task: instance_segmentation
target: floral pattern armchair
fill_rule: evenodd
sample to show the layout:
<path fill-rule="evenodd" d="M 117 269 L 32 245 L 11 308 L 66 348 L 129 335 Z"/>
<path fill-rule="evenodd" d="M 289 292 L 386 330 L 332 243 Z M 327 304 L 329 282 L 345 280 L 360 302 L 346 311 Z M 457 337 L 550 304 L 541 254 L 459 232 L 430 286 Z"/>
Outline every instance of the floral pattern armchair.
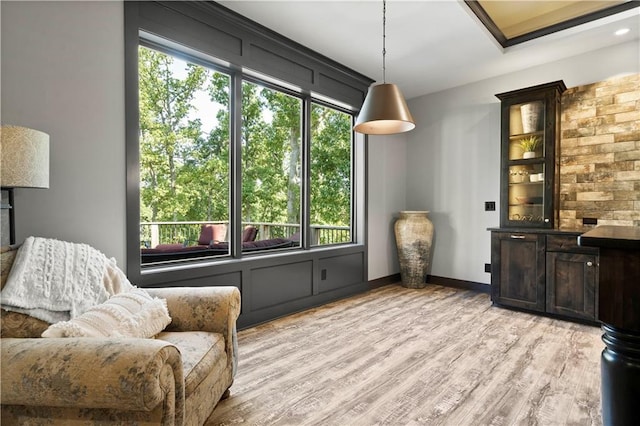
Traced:
<path fill-rule="evenodd" d="M 172 323 L 154 339 L 118 338 L 39 338 L 49 324 L 19 313 L 2 311 L 1 368 L 1 424 L 77 424 L 196 425 L 205 423 L 220 399 L 227 395 L 237 369 L 237 350 L 236 321 L 240 311 L 240 292 L 234 287 L 167 288 L 145 289 L 153 296 L 166 299 Z M 2 285 L 6 279 L 14 254 L 6 251 L 2 253 Z"/>

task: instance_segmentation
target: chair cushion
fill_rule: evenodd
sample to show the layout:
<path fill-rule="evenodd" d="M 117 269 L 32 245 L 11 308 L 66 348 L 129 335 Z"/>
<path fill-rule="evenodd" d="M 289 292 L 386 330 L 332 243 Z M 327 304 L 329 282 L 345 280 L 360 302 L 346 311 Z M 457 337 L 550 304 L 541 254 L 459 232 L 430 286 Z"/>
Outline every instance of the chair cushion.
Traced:
<path fill-rule="evenodd" d="M 203 224 L 201 227 L 201 231 L 198 242 L 199 245 L 209 245 L 215 242 L 224 241 L 226 236 L 227 224 Z"/>
<path fill-rule="evenodd" d="M 22 313 L 7 311 L 1 308 L 0 313 L 0 336 L 3 338 L 38 338 L 50 325 L 49 323 Z"/>
<path fill-rule="evenodd" d="M 225 350 L 225 343 L 222 334 L 209 332 L 193 331 L 187 332 L 162 332 L 156 336 L 156 338 L 173 344 L 181 351 L 185 382 L 185 397 L 188 397 L 207 376 L 211 374 L 215 374 L 227 367 L 227 356 Z"/>
<path fill-rule="evenodd" d="M 188 249 L 191 247 L 185 247 L 184 244 L 160 244 L 151 249 L 141 249 L 144 250 L 153 250 L 157 252 L 172 252 L 179 251 L 183 249 Z M 193 247 L 198 248 L 198 245 Z"/>
<path fill-rule="evenodd" d="M 17 253 L 17 246 L 5 246 L 0 249 L 0 290 L 3 288 L 6 282 Z"/>
<path fill-rule="evenodd" d="M 124 337 L 147 338 L 153 337 L 165 328 L 171 321 L 167 308 L 166 300 L 152 297 L 143 289 L 135 288 L 130 291 L 114 295 L 105 302 L 90 308 L 84 313 L 68 321 L 63 321 L 53 324 L 43 333 L 41 337 Z"/>
<path fill-rule="evenodd" d="M 34 338 L 39 337 L 42 333 L 50 324 L 46 322 L 22 313 L 7 311 L 1 308 L 0 313 L 0 336 L 4 338 Z M 0 249 L 0 290 L 4 287 L 17 253 L 18 246 L 5 246 Z"/>
<path fill-rule="evenodd" d="M 244 243 L 242 245 L 243 251 L 255 251 L 275 248 L 279 248 L 292 247 L 293 243 L 291 240 L 283 238 L 274 238 L 266 240 L 260 240 Z"/>
<path fill-rule="evenodd" d="M 253 226 L 249 225 L 248 224 L 243 231 L 242 236 L 242 242 L 251 242 L 255 240 L 257 235 L 257 229 Z"/>

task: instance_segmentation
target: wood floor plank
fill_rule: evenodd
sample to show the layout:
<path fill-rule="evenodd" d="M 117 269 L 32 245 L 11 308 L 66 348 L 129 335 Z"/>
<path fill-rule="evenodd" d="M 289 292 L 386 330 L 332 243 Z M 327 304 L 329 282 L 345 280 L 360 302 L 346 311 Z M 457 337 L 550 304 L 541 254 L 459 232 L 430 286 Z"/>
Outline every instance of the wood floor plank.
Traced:
<path fill-rule="evenodd" d="M 239 332 L 239 368 L 230 398 L 221 402 L 207 422 L 207 426 L 238 425 L 264 426 L 279 425 L 474 425 L 601 425 L 599 362 L 602 345 L 598 328 L 492 307 L 487 294 L 430 285 L 424 289 L 406 289 L 398 285 L 388 285 L 363 294 L 280 319 Z"/>

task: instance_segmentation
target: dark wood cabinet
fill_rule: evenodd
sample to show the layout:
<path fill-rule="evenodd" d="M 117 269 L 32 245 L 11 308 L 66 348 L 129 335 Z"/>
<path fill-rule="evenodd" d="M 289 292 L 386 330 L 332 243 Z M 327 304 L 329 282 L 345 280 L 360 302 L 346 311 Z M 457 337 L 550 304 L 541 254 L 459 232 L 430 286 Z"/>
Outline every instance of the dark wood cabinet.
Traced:
<path fill-rule="evenodd" d="M 567 88 L 562 81 L 554 82 L 495 95 L 501 100 L 501 170 L 500 227 L 544 228 L 553 229 L 557 222 L 558 212 L 557 201 L 559 180 L 558 179 L 560 107 L 561 94 Z"/>
<path fill-rule="evenodd" d="M 576 319 L 595 323 L 597 317 L 598 271 L 598 249 L 577 246 L 577 237 L 580 233 L 565 233 L 555 230 L 518 231 L 501 229 L 492 229 L 491 278 L 492 302 L 496 305 L 549 314 L 566 319 Z"/>
<path fill-rule="evenodd" d="M 563 318 L 596 321 L 598 284 L 597 280 L 598 252 L 577 246 L 577 237 L 580 233 L 563 232 L 554 228 L 558 225 L 560 103 L 562 94 L 566 89 L 562 80 L 496 95 L 501 101 L 501 151 L 500 228 L 491 228 L 491 287 L 492 301 L 496 305 L 555 315 Z"/>
<path fill-rule="evenodd" d="M 598 249 L 578 246 L 577 236 L 572 234 L 568 235 L 556 234 L 546 236 L 546 312 L 568 317 L 592 321 L 596 321 L 597 307 L 598 275 Z"/>
<path fill-rule="evenodd" d="M 565 252 L 547 252 L 546 257 L 546 312 L 569 317 L 595 321 L 596 307 L 596 288 L 597 266 L 597 256 L 593 255 L 569 253 Z"/>
<path fill-rule="evenodd" d="M 492 302 L 502 305 L 511 306 L 529 310 L 544 311 L 545 307 L 545 263 L 544 250 L 545 244 L 544 235 L 540 234 L 505 232 L 493 232 L 492 237 L 492 270 L 491 274 L 492 286 Z"/>

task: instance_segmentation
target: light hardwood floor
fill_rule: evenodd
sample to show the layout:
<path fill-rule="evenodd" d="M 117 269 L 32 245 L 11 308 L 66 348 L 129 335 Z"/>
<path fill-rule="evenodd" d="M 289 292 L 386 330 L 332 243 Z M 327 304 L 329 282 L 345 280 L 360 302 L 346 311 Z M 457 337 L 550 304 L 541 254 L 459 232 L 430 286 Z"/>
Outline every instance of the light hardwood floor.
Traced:
<path fill-rule="evenodd" d="M 390 285 L 347 299 L 241 331 L 239 335 L 239 369 L 229 398 L 218 405 L 206 425 L 494 425 L 601 425 L 599 358 L 603 346 L 598 328 L 492 307 L 488 295 L 432 285 L 420 290 L 406 289 L 398 285 Z"/>

